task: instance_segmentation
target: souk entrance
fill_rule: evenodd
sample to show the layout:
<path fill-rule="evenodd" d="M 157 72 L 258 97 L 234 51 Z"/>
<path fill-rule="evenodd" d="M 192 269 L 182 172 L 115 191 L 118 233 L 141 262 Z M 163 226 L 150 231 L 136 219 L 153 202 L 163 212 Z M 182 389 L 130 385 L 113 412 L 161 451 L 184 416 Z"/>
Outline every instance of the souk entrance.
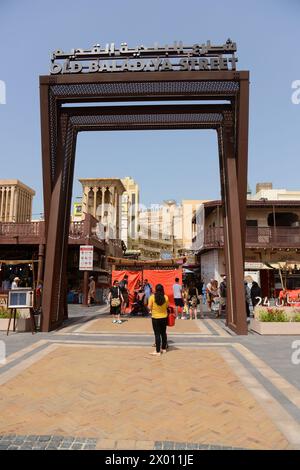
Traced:
<path fill-rule="evenodd" d="M 221 193 L 224 212 L 224 228 L 227 282 L 227 325 L 238 334 L 247 334 L 244 289 L 244 264 L 247 176 L 249 71 L 236 71 L 236 44 L 229 40 L 221 46 L 213 46 L 210 42 L 188 46 L 178 42 L 171 46 L 138 47 L 131 49 L 123 43 L 119 49 L 113 44 L 108 49 L 97 45 L 90 50 L 74 49 L 69 53 L 58 50 L 53 53 L 50 75 L 40 77 L 42 149 L 46 245 L 42 324 L 42 331 L 50 331 L 60 326 L 67 315 L 66 290 L 66 274 L 68 235 L 77 134 L 84 131 L 117 131 L 199 129 L 214 129 L 218 140 Z"/>

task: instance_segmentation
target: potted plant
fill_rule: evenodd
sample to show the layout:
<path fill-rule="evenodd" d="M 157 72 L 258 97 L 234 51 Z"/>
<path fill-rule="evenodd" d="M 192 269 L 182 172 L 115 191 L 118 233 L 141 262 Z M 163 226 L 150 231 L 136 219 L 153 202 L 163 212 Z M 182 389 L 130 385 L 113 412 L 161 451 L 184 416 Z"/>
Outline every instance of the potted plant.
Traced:
<path fill-rule="evenodd" d="M 30 310 L 26 308 L 27 309 L 20 310 L 19 313 L 17 321 L 17 328 L 18 332 L 24 332 L 31 331 L 31 327 Z"/>
<path fill-rule="evenodd" d="M 256 307 L 254 311 L 254 319 L 251 318 L 250 329 L 258 333 L 264 335 L 300 335 L 300 313 L 299 309 L 291 307 L 283 307 L 279 308 L 273 307 Z"/>
<path fill-rule="evenodd" d="M 10 310 L 8 309 L 0 309 L 0 330 L 3 331 L 7 331 L 8 326 L 9 322 L 10 314 Z M 13 328 L 13 317 L 11 323 L 11 328 Z M 19 313 L 18 311 L 16 317 L 18 320 Z"/>

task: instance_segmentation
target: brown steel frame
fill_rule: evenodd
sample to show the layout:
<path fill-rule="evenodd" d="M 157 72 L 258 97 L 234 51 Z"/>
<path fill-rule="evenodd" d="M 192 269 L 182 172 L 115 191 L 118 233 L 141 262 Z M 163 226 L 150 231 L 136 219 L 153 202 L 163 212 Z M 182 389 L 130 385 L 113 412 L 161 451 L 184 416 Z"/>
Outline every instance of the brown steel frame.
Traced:
<path fill-rule="evenodd" d="M 40 77 L 41 126 L 46 244 L 43 304 L 42 331 L 49 331 L 59 327 L 67 314 L 66 295 L 66 272 L 68 233 L 77 133 L 81 131 L 104 130 L 190 129 L 213 129 L 217 130 L 222 200 L 224 207 L 224 224 L 226 269 L 228 281 L 227 325 L 238 334 L 247 334 L 243 267 L 244 263 L 247 180 L 249 71 L 195 71 L 190 72 L 139 72 L 70 74 Z M 159 104 L 124 105 L 120 102 L 185 101 L 186 104 Z M 81 107 L 75 103 L 97 103 L 102 105 Z M 213 104 L 205 104 L 205 100 L 218 101 Z M 108 102 L 121 104 L 103 105 Z M 188 104 L 192 100 L 199 104 Z M 67 103 L 73 106 L 63 106 Z"/>

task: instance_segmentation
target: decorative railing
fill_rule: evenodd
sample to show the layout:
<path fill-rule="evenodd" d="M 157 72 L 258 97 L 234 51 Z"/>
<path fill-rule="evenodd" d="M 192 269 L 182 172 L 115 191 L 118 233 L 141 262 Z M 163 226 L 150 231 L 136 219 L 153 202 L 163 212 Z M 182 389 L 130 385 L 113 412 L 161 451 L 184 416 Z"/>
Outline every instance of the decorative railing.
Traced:
<path fill-rule="evenodd" d="M 69 238 L 72 239 L 79 239 L 84 238 L 85 232 L 85 225 L 84 221 L 78 221 L 74 222 L 74 221 L 70 223 L 69 234 Z"/>
<path fill-rule="evenodd" d="M 264 248 L 271 247 L 281 247 L 285 248 L 296 247 L 300 247 L 300 227 L 246 227 L 246 247 L 260 247 Z M 218 227 L 207 228 L 205 232 L 203 248 L 207 248 L 211 247 L 214 248 L 219 247 L 224 245 L 224 234 L 223 227 L 217 228 Z"/>
<path fill-rule="evenodd" d="M 26 238 L 33 238 L 37 237 L 40 238 L 44 236 L 44 224 L 43 220 L 38 222 L 19 223 L 9 222 L 0 223 L 0 237 L 15 238 L 13 237 Z"/>
<path fill-rule="evenodd" d="M 93 243 L 101 249 L 106 250 L 108 247 L 112 254 L 118 256 L 122 256 L 123 249 L 122 241 L 118 239 L 110 239 L 105 236 L 104 230 L 101 230 L 98 224 L 98 220 L 89 214 L 86 214 L 84 221 L 71 221 L 69 229 L 69 243 L 80 244 Z M 45 230 L 45 225 L 44 221 L 37 221 L 39 222 L 18 223 L 10 222 L 0 223 L 0 241 L 2 244 L 9 243 L 16 243 L 20 244 L 24 243 L 28 244 L 33 243 L 45 243 L 45 238 L 44 234 Z"/>

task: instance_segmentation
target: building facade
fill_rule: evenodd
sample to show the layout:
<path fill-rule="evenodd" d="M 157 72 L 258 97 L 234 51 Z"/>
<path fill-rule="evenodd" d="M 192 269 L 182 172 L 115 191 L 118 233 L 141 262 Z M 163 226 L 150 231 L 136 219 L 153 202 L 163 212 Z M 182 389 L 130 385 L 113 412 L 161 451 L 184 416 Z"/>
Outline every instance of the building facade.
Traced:
<path fill-rule="evenodd" d="M 140 204 L 139 197 L 139 187 L 132 177 L 126 177 L 121 180 L 123 185 L 126 191 L 122 194 L 122 212 L 121 219 L 122 217 L 121 228 L 121 238 L 125 244 L 128 251 L 134 250 L 136 245 L 135 241 L 138 235 L 139 225 L 139 208 Z"/>
<path fill-rule="evenodd" d="M 176 203 L 167 202 L 161 205 L 154 205 L 149 209 L 141 209 L 139 213 L 139 228 L 138 237 L 134 245 L 136 249 L 140 251 L 140 259 L 144 260 L 151 259 L 157 260 L 162 259 L 166 259 L 175 257 L 174 227 L 173 220 L 174 214 L 176 211 Z"/>
<path fill-rule="evenodd" d="M 248 199 L 253 200 L 280 200 L 284 201 L 295 200 L 300 200 L 300 191 L 298 190 L 277 189 L 273 188 L 273 184 L 270 182 L 265 183 L 257 183 L 256 188 L 256 193 L 252 195 L 252 193 L 248 194 Z"/>
<path fill-rule="evenodd" d="M 32 217 L 32 201 L 35 191 L 18 180 L 12 179 L 0 179 L 0 222 L 12 222 L 21 223 L 30 222 Z"/>
<path fill-rule="evenodd" d="M 246 238 L 245 263 L 245 276 L 249 276 L 260 283 L 263 291 L 263 295 L 268 297 L 272 296 L 283 287 L 294 289 L 300 287 L 300 200 L 269 200 L 265 198 L 262 200 L 252 199 L 247 202 Z M 226 266 L 224 252 L 223 209 L 220 201 L 210 201 L 201 206 L 193 220 L 193 230 L 194 234 L 193 245 L 198 261 L 201 266 L 201 274 L 206 283 L 212 278 L 219 280 L 226 272 Z"/>
<path fill-rule="evenodd" d="M 152 205 L 150 209 L 141 209 L 139 213 L 139 226 L 138 239 L 133 243 L 133 247 L 141 252 L 141 259 L 161 259 L 176 258 L 182 256 L 188 256 L 192 251 L 192 240 L 193 236 L 192 229 L 192 221 L 197 209 L 203 201 L 201 200 L 183 200 L 181 204 L 177 204 L 175 200 L 165 200 L 162 204 Z M 194 255 L 191 255 L 191 262 L 194 262 Z"/>
<path fill-rule="evenodd" d="M 83 191 L 82 208 L 83 218 L 85 214 L 89 214 L 99 221 L 99 230 L 103 231 L 103 235 L 106 240 L 120 239 L 121 237 L 122 200 L 122 195 L 125 191 L 125 188 L 121 180 L 117 178 L 88 178 L 79 180 L 82 185 Z"/>

